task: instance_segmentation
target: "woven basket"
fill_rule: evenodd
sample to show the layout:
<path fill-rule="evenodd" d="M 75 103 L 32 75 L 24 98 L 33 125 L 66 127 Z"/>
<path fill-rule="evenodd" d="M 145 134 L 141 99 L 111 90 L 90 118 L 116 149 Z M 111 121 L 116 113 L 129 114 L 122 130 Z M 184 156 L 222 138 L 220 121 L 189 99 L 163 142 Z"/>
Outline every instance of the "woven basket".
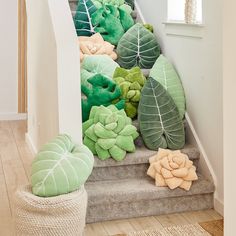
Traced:
<path fill-rule="evenodd" d="M 87 193 L 83 186 L 79 191 L 76 191 L 68 194 L 62 195 L 56 197 L 44 198 L 33 195 L 30 186 L 26 186 L 16 191 L 15 202 L 15 208 L 14 212 L 16 229 L 16 235 L 21 236 L 81 236 L 84 230 L 87 204 Z"/>

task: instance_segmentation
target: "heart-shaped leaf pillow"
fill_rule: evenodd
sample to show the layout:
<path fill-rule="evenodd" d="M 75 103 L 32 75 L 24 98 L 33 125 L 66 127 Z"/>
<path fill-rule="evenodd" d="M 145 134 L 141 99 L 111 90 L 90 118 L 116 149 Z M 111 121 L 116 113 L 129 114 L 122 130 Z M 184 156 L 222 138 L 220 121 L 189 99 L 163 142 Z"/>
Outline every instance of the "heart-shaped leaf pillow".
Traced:
<path fill-rule="evenodd" d="M 55 196 L 72 192 L 80 188 L 86 181 L 91 173 L 93 168 L 94 158 L 92 153 L 86 146 L 82 145 L 76 145 L 68 135 L 60 135 L 52 141 L 43 146 L 36 156 L 36 157 L 32 164 L 31 182 L 32 186 L 32 190 L 33 194 L 42 197 L 48 197 Z"/>

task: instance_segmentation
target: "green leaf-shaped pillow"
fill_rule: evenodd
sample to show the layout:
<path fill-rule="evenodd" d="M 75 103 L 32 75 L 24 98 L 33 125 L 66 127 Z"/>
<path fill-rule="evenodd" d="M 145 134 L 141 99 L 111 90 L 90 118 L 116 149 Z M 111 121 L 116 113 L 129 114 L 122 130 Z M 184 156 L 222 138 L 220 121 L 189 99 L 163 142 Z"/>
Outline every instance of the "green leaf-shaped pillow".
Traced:
<path fill-rule="evenodd" d="M 94 159 L 93 155 L 89 149 L 85 145 L 79 146 L 74 144 L 71 139 L 68 135 L 60 135 L 52 141 L 43 146 L 43 147 L 37 154 L 35 159 L 32 164 L 31 182 L 33 194 L 42 197 L 48 197 L 55 196 L 68 193 L 76 190 L 80 188 L 85 182 L 88 178 L 92 171 L 93 167 Z"/>
<path fill-rule="evenodd" d="M 160 54 L 160 47 L 154 34 L 147 29 L 141 24 L 137 23 L 126 32 L 122 37 L 119 42 L 117 48 L 118 62 L 122 68 L 130 69 L 135 66 L 139 66 L 141 68 L 151 69 Z"/>
<path fill-rule="evenodd" d="M 91 17 L 94 12 L 96 12 L 97 9 L 91 0 L 79 0 L 75 16 L 74 17 L 74 22 L 78 37 L 79 36 L 90 36 L 95 33 L 95 30 L 93 25 L 92 24 Z"/>
<path fill-rule="evenodd" d="M 185 113 L 185 96 L 183 87 L 180 79 L 176 71 L 173 66 L 168 60 L 167 58 L 162 55 L 160 55 L 150 72 L 150 77 L 151 77 L 158 81 L 168 92 L 174 101 L 176 105 L 178 108 L 180 115 L 181 118 L 183 118 Z"/>
<path fill-rule="evenodd" d="M 150 77 L 145 84 L 142 90 L 138 111 L 139 128 L 145 144 L 149 149 L 156 150 L 160 148 L 180 149 L 184 146 L 185 142 L 185 134 L 183 122 L 181 118 L 177 107 L 171 97 L 162 85 L 157 81 Z"/>
<path fill-rule="evenodd" d="M 92 87 L 92 85 L 91 84 L 87 82 L 87 80 L 97 74 L 101 74 L 106 76 L 112 79 L 113 74 L 116 68 L 120 66 L 108 56 L 106 55 L 95 55 L 93 56 L 87 56 L 85 57 L 81 66 L 81 85 L 85 86 L 91 89 Z"/>

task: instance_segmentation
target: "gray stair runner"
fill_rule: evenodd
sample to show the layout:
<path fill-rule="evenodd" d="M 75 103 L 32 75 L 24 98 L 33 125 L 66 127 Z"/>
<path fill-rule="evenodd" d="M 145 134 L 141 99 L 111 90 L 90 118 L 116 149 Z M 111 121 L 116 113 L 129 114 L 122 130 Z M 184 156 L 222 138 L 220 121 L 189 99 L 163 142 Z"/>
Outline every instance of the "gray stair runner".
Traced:
<path fill-rule="evenodd" d="M 136 153 L 129 153 L 123 161 L 117 162 L 112 159 L 102 161 L 95 157 L 95 162 L 93 172 L 85 186 L 88 193 L 87 223 L 91 223 L 103 221 L 156 215 L 180 212 L 194 210 L 198 210 L 209 209 L 213 207 L 213 203 L 214 185 L 212 181 L 207 179 L 199 174 L 199 180 L 194 182 L 189 192 L 179 189 L 171 190 L 165 187 L 156 187 L 153 179 L 149 178 L 146 174 L 149 164 L 149 157 L 153 156 L 156 152 L 143 147 L 137 147 Z M 191 145 L 186 144 L 182 151 L 183 153 L 187 154 L 197 168 L 200 155 L 198 149 Z M 78 0 L 69 0 L 72 13 L 74 16 L 77 6 Z M 143 70 L 145 76 L 148 76 L 150 70 Z M 137 13 L 134 11 L 133 17 L 138 18 Z"/>

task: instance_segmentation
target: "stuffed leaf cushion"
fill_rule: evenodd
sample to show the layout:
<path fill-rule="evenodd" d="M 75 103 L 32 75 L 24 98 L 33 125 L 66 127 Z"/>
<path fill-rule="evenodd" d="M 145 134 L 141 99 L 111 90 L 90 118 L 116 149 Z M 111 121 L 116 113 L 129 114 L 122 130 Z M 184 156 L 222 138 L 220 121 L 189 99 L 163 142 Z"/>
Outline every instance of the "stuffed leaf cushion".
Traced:
<path fill-rule="evenodd" d="M 85 183 L 92 171 L 93 167 L 94 159 L 93 155 L 89 149 L 85 145 L 80 146 L 73 143 L 71 139 L 68 135 L 60 135 L 49 143 L 43 146 L 43 147 L 38 153 L 32 164 L 31 182 L 33 194 L 42 197 L 48 197 L 55 196 L 68 193 L 77 190 Z"/>
<path fill-rule="evenodd" d="M 150 77 L 154 78 L 156 80 L 165 88 L 172 98 L 178 108 L 180 115 L 181 118 L 183 118 L 185 113 L 185 96 L 183 87 L 180 79 L 172 64 L 169 62 L 167 58 L 162 55 L 157 59 L 157 60 L 150 72 Z"/>
<path fill-rule="evenodd" d="M 120 88 L 114 81 L 109 78 L 105 76 L 100 74 L 96 74 L 96 75 L 88 79 L 88 81 L 92 86 L 92 88 L 88 88 L 88 87 L 83 85 L 81 86 L 82 92 L 86 95 L 86 99 L 82 99 L 82 112 L 83 122 L 87 121 L 89 117 L 90 111 L 93 106 L 98 106 L 102 105 L 107 106 L 114 104 L 113 101 L 121 96 L 121 92 Z M 120 100 L 115 104 L 118 109 L 123 109 L 125 104 L 125 100 Z"/>
<path fill-rule="evenodd" d="M 132 118 L 132 119 L 136 117 L 137 113 L 137 110 L 141 94 L 141 90 L 146 80 L 146 79 L 141 70 L 139 67 L 135 67 L 130 70 L 128 70 L 118 67 L 115 71 L 113 76 L 113 80 L 120 86 L 122 95 L 121 98 L 125 100 L 125 111 L 128 117 Z"/>
<path fill-rule="evenodd" d="M 79 0 L 75 16 L 74 17 L 74 22 L 78 37 L 79 36 L 89 36 L 95 33 L 95 29 L 93 25 L 92 24 L 91 17 L 94 12 L 96 12 L 97 9 L 91 0 Z"/>
<path fill-rule="evenodd" d="M 98 33 L 95 34 L 89 37 L 87 36 L 78 36 L 80 48 L 80 59 L 81 61 L 84 59 L 85 55 L 107 55 L 113 59 L 114 60 L 118 59 L 117 58 L 117 54 L 114 51 L 115 46 L 111 44 L 108 42 L 104 41 L 102 36 Z"/>
<path fill-rule="evenodd" d="M 156 60 L 160 54 L 160 47 L 153 33 L 152 33 L 141 24 L 137 23 L 126 32 L 122 37 L 119 42 L 117 47 L 118 61 L 121 67 L 129 69 L 135 66 L 139 66 L 141 68 L 151 69 Z"/>
<path fill-rule="evenodd" d="M 119 110 L 113 105 L 107 107 L 102 106 L 98 107 L 93 107 L 90 114 L 89 120 L 83 124 L 84 144 L 96 155 L 102 160 L 105 160 L 111 157 L 116 161 L 120 161 L 124 159 L 127 152 L 134 152 L 135 150 L 134 140 L 138 137 L 138 135 L 136 127 L 132 125 L 131 119 L 127 117 L 124 110 Z"/>
<path fill-rule="evenodd" d="M 97 74 L 101 74 L 106 76 L 112 79 L 113 74 L 116 68 L 120 66 L 108 56 L 106 55 L 95 55 L 93 56 L 86 56 L 83 61 L 81 65 L 81 85 L 88 87 L 88 88 L 92 88 L 92 85 L 86 81 L 88 80 L 88 79 Z"/>
<path fill-rule="evenodd" d="M 134 23 L 133 19 L 130 14 L 129 14 L 125 11 L 119 8 L 118 9 L 115 7 L 111 5 L 105 5 L 96 11 L 92 16 L 92 24 L 96 26 L 95 31 L 101 34 L 105 41 L 107 41 L 114 45 L 117 45 L 120 39 L 127 30 L 134 25 Z"/>
<path fill-rule="evenodd" d="M 98 9 L 104 6 L 105 5 L 112 5 L 118 8 L 118 7 L 124 10 L 129 14 L 131 14 L 132 10 L 131 6 L 128 4 L 123 0 L 92 0 L 94 4 L 97 8 Z"/>
<path fill-rule="evenodd" d="M 150 77 L 145 84 L 142 90 L 138 111 L 139 128 L 145 144 L 149 149 L 156 150 L 160 148 L 180 149 L 184 146 L 185 142 L 185 134 L 183 122 L 181 117 L 180 117 L 178 109 L 171 97 L 162 85 L 157 81 Z"/>

